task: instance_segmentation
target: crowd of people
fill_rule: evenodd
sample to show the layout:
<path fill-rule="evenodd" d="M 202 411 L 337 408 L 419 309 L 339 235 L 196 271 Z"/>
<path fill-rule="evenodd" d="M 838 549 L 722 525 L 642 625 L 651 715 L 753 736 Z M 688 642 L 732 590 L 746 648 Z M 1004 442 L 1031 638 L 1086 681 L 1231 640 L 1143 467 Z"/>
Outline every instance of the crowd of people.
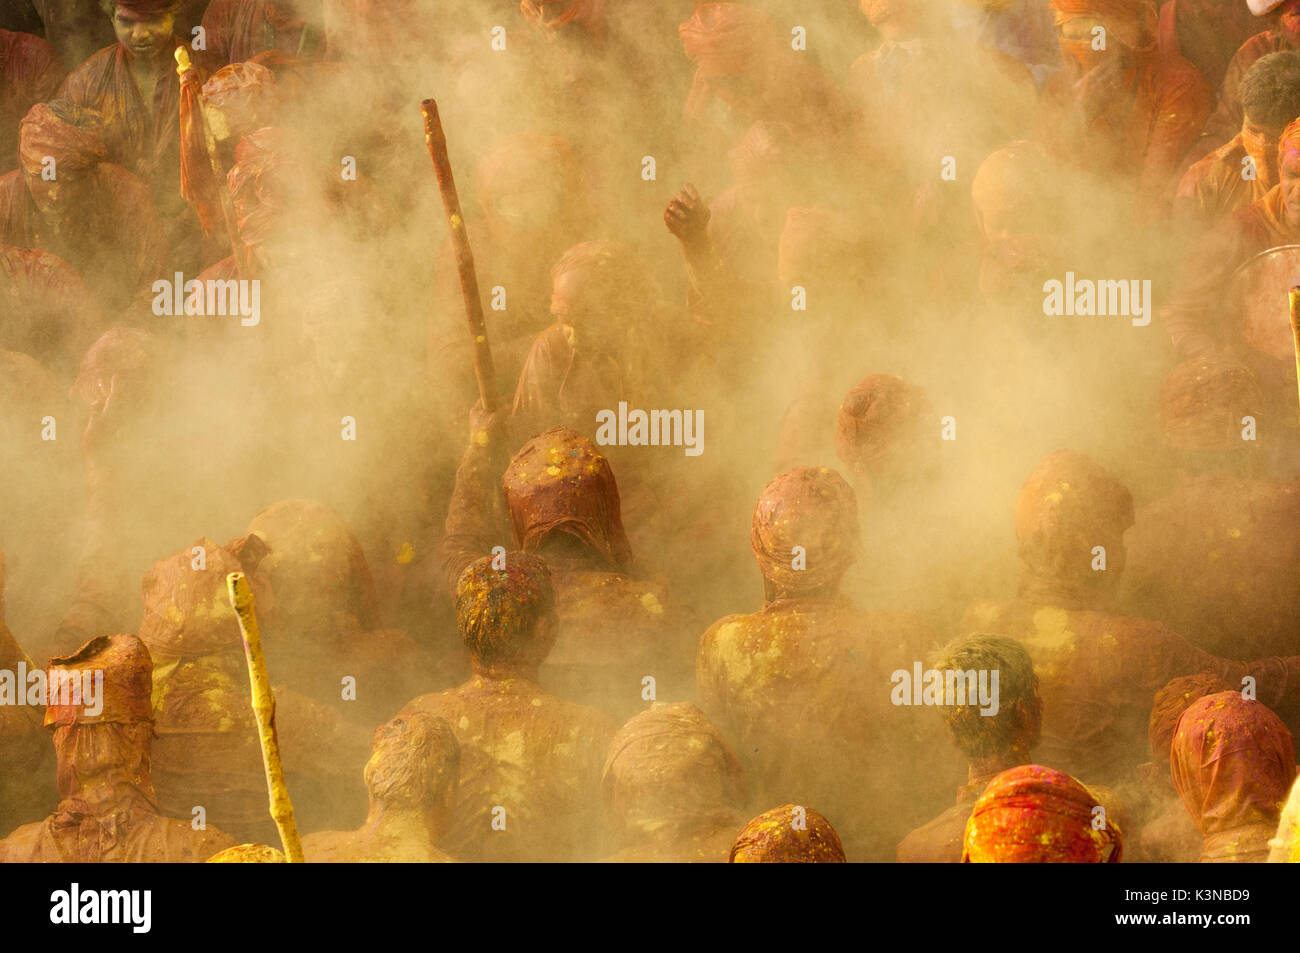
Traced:
<path fill-rule="evenodd" d="M 247 578 L 263 634 L 280 750 L 307 862 L 1300 862 L 1300 404 L 1288 292 L 1300 270 L 1300 0 L 909 0 L 622 3 L 612 0 L 29 0 L 0 12 L 0 862 L 282 862 L 229 573 Z M 435 177 L 419 106 L 436 99 L 456 184 Z"/>

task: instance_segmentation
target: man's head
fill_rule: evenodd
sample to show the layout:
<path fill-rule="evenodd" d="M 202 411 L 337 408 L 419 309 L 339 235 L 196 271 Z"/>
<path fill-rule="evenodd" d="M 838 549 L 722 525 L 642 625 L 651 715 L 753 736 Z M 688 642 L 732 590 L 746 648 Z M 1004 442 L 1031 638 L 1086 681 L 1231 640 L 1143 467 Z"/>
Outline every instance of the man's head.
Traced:
<path fill-rule="evenodd" d="M 1103 826 L 1097 826 L 1097 798 L 1074 778 L 1060 771 L 1037 765 L 1023 765 L 1001 772 L 988 785 L 975 804 L 965 830 L 962 863 L 1089 863 L 1120 862 L 1124 843 L 1121 831 L 1110 817 Z"/>
<path fill-rule="evenodd" d="M 1291 229 L 1300 231 L 1300 119 L 1296 119 L 1286 126 L 1278 141 L 1278 173 L 1283 202 L 1283 211 L 1286 222 Z"/>
<path fill-rule="evenodd" d="M 1254 62 L 1243 78 L 1240 89 L 1240 94 L 1244 112 L 1242 131 L 1243 144 L 1247 152 L 1255 161 L 1257 178 L 1269 186 L 1277 182 L 1277 143 L 1282 132 L 1289 123 L 1300 116 L 1300 51 L 1284 51 L 1265 55 Z"/>
<path fill-rule="evenodd" d="M 787 804 L 760 814 L 747 824 L 733 845 L 728 858 L 728 863 L 845 863 L 846 858 L 840 838 L 828 820 L 818 812 L 803 805 Z"/>
<path fill-rule="evenodd" d="M 573 328 L 575 346 L 581 350 L 618 351 L 621 333 L 628 327 L 628 312 L 645 305 L 646 289 L 642 267 L 630 250 L 617 242 L 600 240 L 584 242 L 568 249 L 551 270 L 552 282 L 551 313 L 556 319 Z"/>
<path fill-rule="evenodd" d="M 1061 231 L 1061 203 L 1058 196 L 1059 180 L 1046 150 L 1038 143 L 1019 141 L 1008 144 L 989 155 L 981 164 L 972 182 L 972 199 L 988 257 L 1008 273 L 1030 271 L 1044 263 L 1045 253 Z"/>
<path fill-rule="evenodd" d="M 1155 5 L 1147 0 L 1052 0 L 1059 45 L 1065 61 L 1073 69 L 1086 73 L 1105 62 L 1107 57 L 1128 58 L 1133 52 L 1149 49 L 1154 42 L 1157 23 Z"/>
<path fill-rule="evenodd" d="M 767 599 L 822 595 L 833 592 L 846 571 L 857 560 L 861 547 L 856 495 L 838 472 L 824 467 L 798 467 L 778 476 L 765 487 L 754 510 L 751 526 L 751 547 L 763 576 Z"/>
<path fill-rule="evenodd" d="M 897 487 L 933 476 L 938 466 L 938 434 L 931 404 L 922 389 L 891 375 L 873 374 L 863 379 L 849 391 L 842 402 L 836 419 L 835 450 L 837 458 L 847 467 L 860 491 L 870 490 L 873 496 L 886 497 Z"/>
<path fill-rule="evenodd" d="M 1040 737 L 1042 704 L 1030 656 L 1019 642 L 1004 635 L 973 634 L 956 639 L 940 649 L 931 660 L 930 668 L 940 671 L 998 672 L 998 709 L 996 714 L 982 715 L 977 699 L 968 699 L 972 704 L 941 708 L 942 716 L 959 749 L 971 761 L 995 758 L 1026 760 Z"/>
<path fill-rule="evenodd" d="M 64 798 L 99 780 L 123 780 L 147 788 L 153 717 L 152 700 L 152 659 L 144 643 L 129 633 L 95 638 L 70 655 L 51 659 L 47 669 L 47 706 L 44 724 L 54 729 L 59 791 Z"/>
<path fill-rule="evenodd" d="M 694 704 L 682 703 L 656 703 L 627 722 L 612 738 L 602 777 L 602 792 L 607 818 L 626 844 L 652 835 L 684 836 L 730 820 L 743 807 L 746 793 L 745 780 L 739 761 L 719 731 Z"/>
<path fill-rule="evenodd" d="M 1021 566 L 1020 593 L 1028 598 L 1040 597 L 1064 608 L 1095 608 L 1115 591 L 1125 564 L 1124 532 L 1135 522 L 1132 495 L 1122 483 L 1087 457 L 1074 451 L 1059 450 L 1040 461 L 1021 488 L 1015 507 L 1015 526 Z"/>
<path fill-rule="evenodd" d="M 526 552 L 573 552 L 578 549 L 611 572 L 626 572 L 632 567 L 632 552 L 621 521 L 621 505 L 616 480 L 607 460 L 589 439 L 567 428 L 553 428 L 531 439 L 512 459 L 503 477 L 502 485 L 515 543 Z"/>
<path fill-rule="evenodd" d="M 27 187 L 41 213 L 48 217 L 65 218 L 83 202 L 88 185 L 100 163 L 107 161 L 103 119 L 99 113 L 62 100 L 34 105 L 19 125 L 19 158 Z"/>
<path fill-rule="evenodd" d="M 444 828 L 456 803 L 460 766 L 461 750 L 453 731 L 445 721 L 420 710 L 407 715 L 399 716 L 376 729 L 372 746 L 372 753 L 365 767 L 364 776 L 372 811 L 377 807 L 400 811 L 422 811 L 428 814 L 436 830 Z"/>
<path fill-rule="evenodd" d="M 253 62 L 241 62 L 227 65 L 212 75 L 202 86 L 202 98 L 206 119 L 217 142 L 231 140 L 237 143 L 245 134 L 264 127 L 272 122 L 276 109 L 276 88 L 274 74 L 264 66 Z"/>
<path fill-rule="evenodd" d="M 735 116 L 752 121 L 759 117 L 774 80 L 778 76 L 783 52 L 776 28 L 768 15 L 755 7 L 735 2 L 698 3 L 692 19 L 679 25 L 679 34 L 685 51 L 696 67 L 694 84 L 685 108 L 687 116 L 700 117 L 704 115 L 713 97 L 725 103 Z"/>
<path fill-rule="evenodd" d="M 180 0 L 100 0 L 102 9 L 110 17 L 117 39 L 133 58 L 147 60 L 170 56 L 174 43 L 173 37 L 176 13 L 181 5 Z"/>
<path fill-rule="evenodd" d="M 466 568 L 458 580 L 456 596 L 456 616 L 459 630 L 471 654 L 475 670 L 483 673 L 491 671 L 530 674 L 538 668 L 553 648 L 558 633 L 553 583 L 547 566 L 540 557 L 522 552 L 506 552 L 503 569 L 493 568 L 493 563 L 501 564 L 498 557 L 483 557 Z"/>
<path fill-rule="evenodd" d="M 1148 728 L 1148 736 L 1152 758 L 1159 763 L 1167 763 L 1170 756 L 1170 748 L 1178 721 L 1185 710 L 1202 697 L 1232 690 L 1230 686 L 1219 676 L 1211 673 L 1199 673 L 1173 679 L 1155 693 Z"/>

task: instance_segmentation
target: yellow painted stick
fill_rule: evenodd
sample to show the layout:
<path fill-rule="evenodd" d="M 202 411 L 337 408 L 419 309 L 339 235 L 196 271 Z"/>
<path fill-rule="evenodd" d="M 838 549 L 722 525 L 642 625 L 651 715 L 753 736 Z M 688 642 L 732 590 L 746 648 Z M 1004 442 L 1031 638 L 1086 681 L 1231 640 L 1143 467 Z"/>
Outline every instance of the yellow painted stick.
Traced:
<path fill-rule="evenodd" d="M 277 826 L 288 863 L 304 863 L 304 857 L 291 802 L 285 781 L 275 724 L 275 702 L 269 683 L 251 591 L 243 573 L 235 572 L 227 576 L 229 596 L 239 620 L 249 672 L 252 701 L 267 778 L 271 816 Z"/>

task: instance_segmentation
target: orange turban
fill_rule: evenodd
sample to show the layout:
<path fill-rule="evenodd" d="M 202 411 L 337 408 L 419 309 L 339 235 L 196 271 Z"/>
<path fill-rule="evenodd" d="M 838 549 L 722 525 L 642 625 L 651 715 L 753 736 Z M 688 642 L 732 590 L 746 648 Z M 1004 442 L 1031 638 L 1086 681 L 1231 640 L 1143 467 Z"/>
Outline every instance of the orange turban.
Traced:
<path fill-rule="evenodd" d="M 80 171 L 91 169 L 109 157 L 104 139 L 104 124 L 100 113 L 63 101 L 33 105 L 19 125 L 19 158 L 24 171 L 33 175 L 41 173 L 46 156 L 55 159 L 55 175 L 61 170 Z"/>
<path fill-rule="evenodd" d="M 962 863 L 1083 863 L 1120 862 L 1122 854 L 1122 834 L 1109 817 L 1101 830 L 1094 828 L 1096 799 L 1081 783 L 1065 773 L 1038 765 L 1023 765 L 997 774 L 977 800 L 966 826 Z"/>
<path fill-rule="evenodd" d="M 728 863 L 845 863 L 846 858 L 839 836 L 824 816 L 809 808 L 788 804 L 763 813 L 749 822 L 734 843 L 728 859 Z"/>
<path fill-rule="evenodd" d="M 1155 45 L 1157 18 L 1154 5 L 1147 0 L 1051 0 L 1055 13 L 1055 22 L 1058 26 L 1071 20 L 1086 17 L 1100 20 L 1109 34 L 1113 34 L 1121 43 L 1133 50 L 1143 51 Z"/>
<path fill-rule="evenodd" d="M 1079 597 L 1107 583 L 1108 573 L 1092 570 L 1093 548 L 1101 544 L 1109 550 L 1122 548 L 1124 532 L 1134 523 L 1134 507 L 1130 491 L 1113 476 L 1082 454 L 1063 449 L 1043 458 L 1028 478 L 1018 496 L 1015 511 L 1015 527 L 1019 548 L 1022 594 L 1031 597 L 1036 589 L 1056 596 L 1071 595 Z"/>
<path fill-rule="evenodd" d="M 502 481 L 515 539 L 522 550 L 532 553 L 552 531 L 567 532 L 584 542 L 603 558 L 610 571 L 625 572 L 631 569 L 632 553 L 621 520 L 621 505 L 615 477 L 606 459 L 586 437 L 566 428 L 554 428 L 530 440 L 511 460 Z"/>
<path fill-rule="evenodd" d="M 687 100 L 686 111 L 687 116 L 698 116 L 703 110 L 709 94 L 709 81 L 721 77 L 743 75 L 752 71 L 761 60 L 774 54 L 777 49 L 773 24 L 767 15 L 758 9 L 739 3 L 715 2 L 700 4 L 691 19 L 678 27 L 685 52 L 696 66 L 694 85 Z"/>
<path fill-rule="evenodd" d="M 836 457 L 852 468 L 870 473 L 877 471 L 889 456 L 921 438 L 923 429 L 932 415 L 932 407 L 922 390 L 892 375 L 876 374 L 867 377 L 850 390 L 843 400 L 837 416 L 835 440 Z"/>
<path fill-rule="evenodd" d="M 803 466 L 790 470 L 771 481 L 762 492 L 752 518 L 751 547 L 765 579 L 787 594 L 813 590 L 837 581 L 859 556 L 860 536 L 856 495 L 840 474 L 829 468 Z M 795 546 L 803 552 L 796 557 Z"/>

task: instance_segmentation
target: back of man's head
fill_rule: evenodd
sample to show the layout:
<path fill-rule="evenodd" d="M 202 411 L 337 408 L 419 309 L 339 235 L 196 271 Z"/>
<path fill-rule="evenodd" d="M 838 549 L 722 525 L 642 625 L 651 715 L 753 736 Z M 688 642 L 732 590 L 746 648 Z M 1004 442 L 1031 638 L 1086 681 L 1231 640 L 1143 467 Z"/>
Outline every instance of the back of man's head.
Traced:
<path fill-rule="evenodd" d="M 458 628 L 475 661 L 486 666 L 535 666 L 543 662 L 553 646 L 555 628 L 545 623 L 554 612 L 555 594 L 549 570 L 541 557 L 521 552 L 509 552 L 479 559 L 466 568 L 457 582 L 456 609 Z"/>
<path fill-rule="evenodd" d="M 417 711 L 408 715 L 399 716 L 376 729 L 371 755 L 364 772 L 365 782 L 372 801 L 391 807 L 415 807 L 428 804 L 453 804 L 460 768 L 460 747 L 448 722 L 424 712 Z"/>
<path fill-rule="evenodd" d="M 981 672 L 988 672 L 988 682 L 992 685 L 992 672 L 998 672 L 996 712 L 983 714 L 978 698 L 966 698 L 967 704 L 942 707 L 942 716 L 958 747 L 967 758 L 974 760 L 1008 753 L 1018 749 L 1027 754 L 1039 738 L 1041 706 L 1031 659 L 1024 647 L 1016 640 L 1002 635 L 972 634 L 955 639 L 936 652 L 929 666 L 938 671 L 975 672 L 977 681 Z"/>

